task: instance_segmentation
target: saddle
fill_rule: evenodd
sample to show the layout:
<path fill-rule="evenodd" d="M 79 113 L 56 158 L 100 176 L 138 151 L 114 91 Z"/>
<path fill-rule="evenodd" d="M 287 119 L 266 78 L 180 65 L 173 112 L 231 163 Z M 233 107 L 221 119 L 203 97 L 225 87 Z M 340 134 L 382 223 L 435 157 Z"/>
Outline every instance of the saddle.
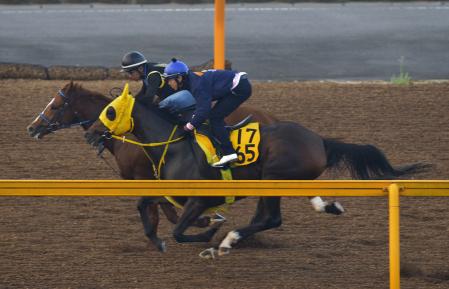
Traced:
<path fill-rule="evenodd" d="M 195 105 L 192 106 L 184 109 L 173 114 L 178 120 L 178 124 L 180 125 L 184 125 L 188 122 L 189 122 L 193 115 L 195 109 Z M 231 132 L 231 131 L 239 129 L 250 123 L 252 119 L 252 115 L 248 115 L 238 123 L 233 125 L 225 126 L 226 129 Z M 201 132 L 208 135 L 212 137 L 211 135 L 210 128 L 207 122 L 206 121 L 206 125 L 203 125 L 200 129 Z"/>

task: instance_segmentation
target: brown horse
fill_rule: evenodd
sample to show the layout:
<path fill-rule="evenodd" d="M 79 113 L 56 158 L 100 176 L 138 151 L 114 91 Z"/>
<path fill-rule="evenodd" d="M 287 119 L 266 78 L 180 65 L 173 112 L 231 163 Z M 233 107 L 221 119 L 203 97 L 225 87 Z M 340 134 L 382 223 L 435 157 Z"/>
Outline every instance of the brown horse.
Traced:
<path fill-rule="evenodd" d="M 296 123 L 288 122 L 278 122 L 273 124 L 261 126 L 260 135 L 261 139 L 259 147 L 260 156 L 257 161 L 246 166 L 232 168 L 233 179 L 252 180 L 262 179 L 269 180 L 310 180 L 319 177 L 326 168 L 347 168 L 356 179 L 389 178 L 409 175 L 424 168 L 420 163 L 401 167 L 393 167 L 381 151 L 373 145 L 364 145 L 352 144 L 326 139 Z M 119 127 L 122 132 L 131 131 L 143 143 L 156 143 L 167 139 L 167 135 L 173 128 L 174 122 L 172 116 L 162 111 L 155 105 L 143 105 L 137 102 L 133 104 L 133 98 L 128 94 L 127 85 L 122 95 L 105 108 L 103 121 L 97 121 L 87 131 L 86 138 L 89 143 L 98 145 Z M 181 129 L 174 137 L 180 141 L 170 145 L 160 174 L 163 179 L 198 180 L 207 179 L 220 179 L 220 170 L 210 167 L 200 149 Z M 219 247 L 219 255 L 230 253 L 231 246 L 258 232 L 280 226 L 282 222 L 279 196 L 260 197 L 255 215 L 249 225 L 229 232 Z M 184 233 L 207 209 L 225 203 L 225 197 L 189 197 L 179 199 L 184 205 L 183 213 L 175 227 L 173 235 L 177 242 L 209 242 L 217 230 L 216 226 L 200 234 L 190 235 Z M 160 160 L 165 154 L 160 148 L 147 147 L 148 153 Z M 120 112 L 121 107 L 125 109 L 129 114 Z"/>
<path fill-rule="evenodd" d="M 37 139 L 41 139 L 46 135 L 60 129 L 80 126 L 86 129 L 96 120 L 101 112 L 111 99 L 99 93 L 90 91 L 77 84 L 70 82 L 59 93 L 55 95 L 44 109 L 28 127 L 28 133 Z M 142 149 L 137 146 L 111 139 L 104 142 L 104 147 L 114 155 L 122 179 L 155 179 L 151 163 Z M 161 251 L 165 250 L 164 242 L 157 237 L 157 228 L 159 221 L 158 204 L 169 221 L 175 225 L 178 221 L 178 216 L 174 206 L 164 198 L 154 197 L 144 197 L 139 200 L 138 208 L 144 228 L 145 234 L 156 246 Z M 227 124 L 232 125 L 237 123 L 249 114 L 254 119 L 266 125 L 278 121 L 275 117 L 261 111 L 247 107 L 241 107 L 226 119 Z M 316 210 L 334 214 L 341 214 L 344 210 L 338 202 L 323 202 L 319 196 L 310 200 Z M 199 227 L 205 227 L 216 221 L 221 221 L 220 217 L 213 218 L 205 216 L 198 219 L 194 224 Z"/>

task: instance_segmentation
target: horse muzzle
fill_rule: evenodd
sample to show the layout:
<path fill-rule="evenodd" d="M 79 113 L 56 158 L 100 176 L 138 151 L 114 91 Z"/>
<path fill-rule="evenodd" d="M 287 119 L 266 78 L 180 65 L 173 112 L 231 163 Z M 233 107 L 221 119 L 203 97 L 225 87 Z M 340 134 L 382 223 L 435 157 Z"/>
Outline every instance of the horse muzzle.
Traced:
<path fill-rule="evenodd" d="M 46 128 L 41 126 L 35 127 L 34 127 L 30 125 L 30 126 L 27 127 L 27 131 L 30 137 L 32 137 L 36 139 L 40 139 L 44 136 L 52 132 Z"/>

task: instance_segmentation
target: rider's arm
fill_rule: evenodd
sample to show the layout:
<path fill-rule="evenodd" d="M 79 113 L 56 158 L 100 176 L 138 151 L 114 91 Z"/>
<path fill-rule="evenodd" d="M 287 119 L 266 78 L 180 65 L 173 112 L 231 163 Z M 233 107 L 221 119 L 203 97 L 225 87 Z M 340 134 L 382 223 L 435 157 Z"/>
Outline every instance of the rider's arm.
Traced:
<path fill-rule="evenodd" d="M 195 111 L 193 116 L 190 122 L 196 129 L 209 117 L 209 115 L 211 108 L 213 86 L 213 82 L 212 77 L 206 77 L 209 75 L 204 75 L 200 81 L 199 87 L 192 92 L 195 97 L 197 102 Z"/>
<path fill-rule="evenodd" d="M 147 87 L 141 95 L 140 93 L 136 96 L 136 100 L 143 103 L 151 103 L 153 100 L 159 89 L 164 86 L 164 81 L 161 74 L 157 71 L 153 71 L 148 74 L 146 79 L 147 83 Z"/>

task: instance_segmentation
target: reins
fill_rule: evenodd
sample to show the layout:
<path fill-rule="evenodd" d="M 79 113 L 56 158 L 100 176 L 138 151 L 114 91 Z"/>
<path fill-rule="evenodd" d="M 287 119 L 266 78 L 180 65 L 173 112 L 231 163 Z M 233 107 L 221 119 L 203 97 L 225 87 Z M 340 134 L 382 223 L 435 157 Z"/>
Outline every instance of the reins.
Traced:
<path fill-rule="evenodd" d="M 161 171 L 162 167 L 165 163 L 165 158 L 170 144 L 178 142 L 186 138 L 183 136 L 173 139 L 175 133 L 179 125 L 175 125 L 167 141 L 159 142 L 148 143 L 144 143 L 128 139 L 124 136 L 113 135 L 108 131 L 105 132 L 102 137 L 106 139 L 114 139 L 135 145 L 140 146 L 148 159 L 150 161 L 155 179 L 161 180 Z M 157 164 L 144 148 L 147 147 L 159 147 L 164 146 L 162 154 Z M 235 202 L 235 197 L 225 197 L 225 205 L 216 207 L 210 208 L 205 212 L 216 212 L 220 210 L 225 211 L 228 209 L 222 206 L 229 206 Z M 179 203 L 172 197 L 168 196 L 165 196 L 166 199 L 177 208 L 183 208 L 183 206 Z"/>
<path fill-rule="evenodd" d="M 168 141 L 153 143 L 143 143 L 128 139 L 126 139 L 126 136 L 120 136 L 122 137 L 115 135 L 111 135 L 111 137 L 118 140 L 136 145 L 143 147 L 156 147 L 165 145 L 177 142 L 183 139 L 185 137 L 183 136 L 172 140 L 170 138 Z"/>
<path fill-rule="evenodd" d="M 65 124 L 60 124 L 57 126 L 57 130 L 62 129 L 71 128 L 77 126 L 90 125 L 94 123 L 96 121 L 92 120 L 84 120 L 86 121 L 75 122 L 77 123 Z"/>
<path fill-rule="evenodd" d="M 183 136 L 173 139 L 173 137 L 178 127 L 179 126 L 175 125 L 167 141 L 151 143 L 142 143 L 134 140 L 126 139 L 126 136 L 119 136 L 110 134 L 108 135 L 104 135 L 105 138 L 113 138 L 121 141 L 124 143 L 126 142 L 135 145 L 140 146 L 151 163 L 152 165 L 153 173 L 156 179 L 160 180 L 160 174 L 162 166 L 165 162 L 165 157 L 168 151 L 169 145 L 173 143 L 181 141 L 185 137 Z M 160 146 L 165 146 L 162 154 L 159 160 L 157 167 L 156 168 L 156 163 L 146 151 L 143 147 L 158 147 Z"/>

